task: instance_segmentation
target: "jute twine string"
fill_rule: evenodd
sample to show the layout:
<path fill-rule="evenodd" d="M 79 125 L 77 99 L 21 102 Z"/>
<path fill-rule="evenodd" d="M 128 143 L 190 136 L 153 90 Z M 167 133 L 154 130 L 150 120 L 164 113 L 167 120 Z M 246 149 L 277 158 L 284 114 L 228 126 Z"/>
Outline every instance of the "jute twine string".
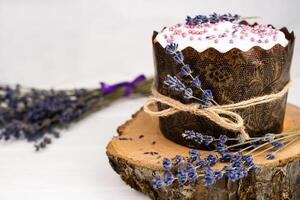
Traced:
<path fill-rule="evenodd" d="M 164 95 L 160 93 L 152 86 L 152 96 L 144 105 L 144 111 L 152 116 L 159 117 L 169 116 L 181 111 L 190 113 L 199 116 L 203 116 L 222 127 L 228 130 L 236 131 L 240 132 L 241 139 L 246 140 L 250 139 L 249 135 L 245 130 L 244 121 L 242 117 L 237 113 L 232 110 L 234 110 L 249 107 L 274 101 L 280 98 L 285 95 L 290 87 L 291 83 L 290 81 L 282 90 L 277 93 L 252 98 L 248 100 L 243 101 L 236 103 L 225 105 L 214 105 L 210 107 L 206 108 L 201 108 L 201 104 L 196 103 L 186 104 L 181 103 L 181 102 Z M 158 102 L 159 102 L 169 106 L 170 108 L 164 110 L 158 111 L 150 109 Z"/>

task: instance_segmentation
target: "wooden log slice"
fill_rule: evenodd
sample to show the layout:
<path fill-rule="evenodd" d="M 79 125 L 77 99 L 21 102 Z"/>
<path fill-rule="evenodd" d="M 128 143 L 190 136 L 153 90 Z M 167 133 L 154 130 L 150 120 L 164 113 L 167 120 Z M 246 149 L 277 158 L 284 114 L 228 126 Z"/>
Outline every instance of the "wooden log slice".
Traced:
<path fill-rule="evenodd" d="M 217 200 L 255 200 L 288 200 L 300 200 L 300 140 L 279 152 L 274 160 L 266 160 L 263 155 L 255 158 L 255 162 L 262 169 L 257 173 L 250 173 L 247 177 L 236 182 L 232 182 L 224 178 L 213 185 L 208 187 L 204 186 L 201 181 L 197 182 L 196 186 L 187 185 L 181 186 L 169 187 L 159 190 L 155 190 L 152 186 L 153 174 L 162 172 L 162 158 L 167 157 L 171 158 L 178 154 L 188 156 L 189 148 L 177 144 L 167 139 L 161 134 L 157 118 L 152 118 L 141 110 L 133 115 L 132 119 L 128 121 L 118 128 L 119 136 L 113 137 L 107 147 L 107 156 L 112 167 L 121 177 L 125 182 L 133 188 L 144 193 L 153 199 L 178 199 Z M 289 104 L 287 108 L 284 124 L 284 131 L 300 130 L 300 108 Z M 208 155 L 209 151 L 199 151 L 202 156 Z"/>

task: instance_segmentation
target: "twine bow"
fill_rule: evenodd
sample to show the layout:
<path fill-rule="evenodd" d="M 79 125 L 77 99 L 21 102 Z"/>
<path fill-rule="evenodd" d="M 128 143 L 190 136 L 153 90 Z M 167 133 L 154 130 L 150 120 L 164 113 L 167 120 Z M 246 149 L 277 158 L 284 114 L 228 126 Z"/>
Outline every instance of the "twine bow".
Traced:
<path fill-rule="evenodd" d="M 234 110 L 253 106 L 270 102 L 279 99 L 287 93 L 291 83 L 290 81 L 282 90 L 277 93 L 257 97 L 247 100 L 232 104 L 224 105 L 216 105 L 206 108 L 201 108 L 201 105 L 197 103 L 188 104 L 184 104 L 176 100 L 159 93 L 153 86 L 152 91 L 153 97 L 145 103 L 144 107 L 144 111 L 152 116 L 159 117 L 169 116 L 181 111 L 190 113 L 199 116 L 203 116 L 222 127 L 228 130 L 236 131 L 240 132 L 241 139 L 246 140 L 250 139 L 249 135 L 245 130 L 244 121 L 242 117 L 237 113 L 232 110 Z M 169 106 L 170 108 L 163 110 L 159 111 L 155 111 L 150 108 L 155 104 L 159 102 Z"/>

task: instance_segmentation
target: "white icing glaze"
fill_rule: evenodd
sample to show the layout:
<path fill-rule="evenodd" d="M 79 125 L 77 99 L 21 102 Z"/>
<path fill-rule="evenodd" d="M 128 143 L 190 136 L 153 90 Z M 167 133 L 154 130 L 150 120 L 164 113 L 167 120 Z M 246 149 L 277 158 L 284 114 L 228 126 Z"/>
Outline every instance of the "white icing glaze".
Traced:
<path fill-rule="evenodd" d="M 258 46 L 266 50 L 272 48 L 274 45 L 279 44 L 284 47 L 288 44 L 288 40 L 285 37 L 284 33 L 270 26 L 262 25 L 258 25 L 253 27 L 246 25 L 241 25 L 236 22 L 221 21 L 215 24 L 206 23 L 193 26 L 189 25 L 182 24 L 178 24 L 164 29 L 157 35 L 156 40 L 158 42 L 164 47 L 169 44 L 173 42 L 178 44 L 178 50 L 181 50 L 189 46 L 200 52 L 204 51 L 209 48 L 212 47 L 223 53 L 228 51 L 233 48 L 237 48 L 243 51 L 247 51 L 254 46 Z"/>

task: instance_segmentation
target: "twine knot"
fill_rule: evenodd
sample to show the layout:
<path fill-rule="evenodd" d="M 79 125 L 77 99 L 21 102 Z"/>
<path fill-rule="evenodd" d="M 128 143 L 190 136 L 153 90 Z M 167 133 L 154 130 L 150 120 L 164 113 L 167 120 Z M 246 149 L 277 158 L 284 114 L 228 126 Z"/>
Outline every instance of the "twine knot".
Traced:
<path fill-rule="evenodd" d="M 152 116 L 159 117 L 163 117 L 167 116 L 172 115 L 178 112 L 188 112 L 194 115 L 207 117 L 211 121 L 224 128 L 228 130 L 239 132 L 242 140 L 246 140 L 250 139 L 249 134 L 245 131 L 244 119 L 237 113 L 233 110 L 249 107 L 274 101 L 280 98 L 286 94 L 292 82 L 288 82 L 285 86 L 280 92 L 253 98 L 243 101 L 236 103 L 225 105 L 217 105 L 211 106 L 207 108 L 202 108 L 201 104 L 196 103 L 186 104 L 181 103 L 181 102 L 164 95 L 160 93 L 152 86 L 152 97 L 145 103 L 144 107 L 144 111 Z M 169 108 L 160 111 L 152 110 L 152 106 L 157 104 L 155 103 L 159 102 L 169 106 Z"/>

